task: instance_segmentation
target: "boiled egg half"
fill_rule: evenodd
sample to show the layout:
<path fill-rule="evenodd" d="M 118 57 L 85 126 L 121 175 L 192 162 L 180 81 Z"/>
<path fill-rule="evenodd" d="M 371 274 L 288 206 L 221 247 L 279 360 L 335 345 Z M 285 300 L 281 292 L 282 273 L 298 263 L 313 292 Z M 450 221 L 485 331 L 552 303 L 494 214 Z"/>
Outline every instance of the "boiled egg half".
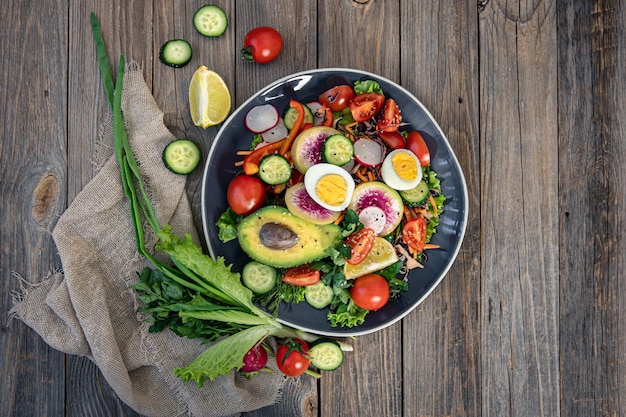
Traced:
<path fill-rule="evenodd" d="M 384 160 L 381 167 L 381 173 L 383 181 L 391 187 L 397 190 L 408 190 L 416 187 L 422 178 L 422 169 L 418 159 L 412 151 L 405 149 L 396 149 L 388 154 Z"/>
<path fill-rule="evenodd" d="M 349 205 L 355 186 L 354 180 L 346 170 L 339 166 L 326 163 L 321 163 L 311 166 L 306 172 L 304 178 L 304 184 L 306 190 L 313 200 L 323 207 L 330 210 L 337 211 L 342 211 Z"/>

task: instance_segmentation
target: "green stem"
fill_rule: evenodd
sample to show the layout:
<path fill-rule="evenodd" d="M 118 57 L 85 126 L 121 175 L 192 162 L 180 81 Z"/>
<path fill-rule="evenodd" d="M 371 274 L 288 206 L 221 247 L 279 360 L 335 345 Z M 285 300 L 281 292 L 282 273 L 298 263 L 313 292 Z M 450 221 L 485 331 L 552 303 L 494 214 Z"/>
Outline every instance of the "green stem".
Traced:
<path fill-rule="evenodd" d="M 113 109 L 114 84 L 105 45 L 98 20 L 95 14 L 92 11 L 91 16 L 92 31 L 96 48 L 96 52 L 104 86 L 110 108 Z"/>

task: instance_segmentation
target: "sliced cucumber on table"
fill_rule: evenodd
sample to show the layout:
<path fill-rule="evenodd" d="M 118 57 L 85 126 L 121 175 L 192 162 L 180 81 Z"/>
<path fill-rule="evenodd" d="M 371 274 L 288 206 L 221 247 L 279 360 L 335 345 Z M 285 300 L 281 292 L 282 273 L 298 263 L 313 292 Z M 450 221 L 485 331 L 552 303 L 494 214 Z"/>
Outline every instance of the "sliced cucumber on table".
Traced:
<path fill-rule="evenodd" d="M 344 359 L 344 354 L 339 344 L 334 340 L 327 338 L 321 338 L 311 344 L 309 351 L 311 364 L 318 369 L 330 371 L 334 370 L 340 367 Z"/>
<path fill-rule="evenodd" d="M 188 139 L 178 139 L 169 143 L 164 149 L 162 157 L 167 168 L 171 171 L 177 174 L 189 174 L 199 165 L 201 158 L 201 151 L 196 143 Z"/>
<path fill-rule="evenodd" d="M 222 35 L 226 30 L 228 26 L 228 19 L 224 11 L 219 7 L 215 5 L 205 5 L 196 11 L 193 18 L 193 24 L 196 30 L 202 35 L 208 37 L 217 37 Z"/>
<path fill-rule="evenodd" d="M 164 64 L 175 68 L 179 68 L 183 67 L 189 63 L 192 57 L 192 49 L 190 44 L 185 39 L 172 39 L 164 43 L 160 49 L 159 60 Z"/>

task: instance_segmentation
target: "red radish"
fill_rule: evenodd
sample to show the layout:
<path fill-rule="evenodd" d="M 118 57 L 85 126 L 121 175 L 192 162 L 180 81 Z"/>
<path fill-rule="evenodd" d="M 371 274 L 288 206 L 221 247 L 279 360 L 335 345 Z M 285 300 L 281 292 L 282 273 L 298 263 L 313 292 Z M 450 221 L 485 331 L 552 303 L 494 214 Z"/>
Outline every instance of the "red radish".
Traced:
<path fill-rule="evenodd" d="M 244 357 L 244 365 L 240 369 L 244 372 L 253 372 L 258 371 L 264 368 L 267 364 L 268 356 L 266 351 L 261 345 L 256 345 L 248 351 Z"/>
<path fill-rule="evenodd" d="M 280 118 L 277 109 L 270 104 L 256 106 L 249 110 L 245 117 L 245 125 L 252 133 L 261 133 L 269 130 L 276 126 Z"/>
<path fill-rule="evenodd" d="M 360 222 L 363 223 L 364 227 L 373 229 L 376 235 L 379 235 L 385 228 L 387 221 L 385 212 L 380 208 L 376 206 L 370 206 L 365 208 L 358 214 Z"/>
<path fill-rule="evenodd" d="M 313 102 L 306 103 L 307 107 L 311 110 L 314 116 L 314 125 L 318 126 L 322 125 L 324 119 L 323 115 L 324 116 L 323 112 L 319 112 L 322 106 L 320 102 L 315 101 Z"/>
<path fill-rule="evenodd" d="M 271 143 L 275 142 L 284 138 L 288 135 L 288 130 L 284 124 L 283 118 L 280 118 L 277 124 L 272 128 L 266 131 L 261 134 L 265 142 Z"/>
<path fill-rule="evenodd" d="M 354 142 L 354 158 L 360 163 L 365 166 L 374 166 L 382 163 L 384 156 L 383 149 L 380 143 L 371 139 L 361 138 Z"/>

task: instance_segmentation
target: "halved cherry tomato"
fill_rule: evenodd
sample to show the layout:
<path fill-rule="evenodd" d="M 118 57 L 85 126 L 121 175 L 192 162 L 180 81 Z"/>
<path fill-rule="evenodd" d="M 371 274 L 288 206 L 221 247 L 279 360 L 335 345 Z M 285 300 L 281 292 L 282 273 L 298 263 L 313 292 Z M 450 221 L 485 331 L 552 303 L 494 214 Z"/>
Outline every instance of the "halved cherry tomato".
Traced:
<path fill-rule="evenodd" d="M 274 28 L 266 26 L 260 26 L 249 31 L 244 38 L 244 47 L 241 52 L 244 59 L 250 61 L 254 61 L 261 64 L 266 64 L 276 59 L 282 50 L 283 44 L 283 39 L 279 32 Z"/>
<path fill-rule="evenodd" d="M 379 274 L 366 274 L 356 279 L 350 291 L 350 296 L 356 305 L 366 310 L 377 310 L 383 307 L 388 302 L 389 296 L 389 285 L 387 280 Z"/>
<path fill-rule="evenodd" d="M 410 131 L 407 137 L 407 148 L 413 152 L 417 157 L 422 167 L 428 166 L 430 163 L 430 153 L 427 145 L 422 136 L 419 132 L 415 131 Z"/>
<path fill-rule="evenodd" d="M 340 85 L 329 89 L 321 94 L 317 100 L 324 106 L 328 107 L 331 111 L 335 112 L 339 112 L 343 110 L 348 106 L 350 102 L 355 96 L 353 89 L 348 85 Z"/>
<path fill-rule="evenodd" d="M 402 239 L 409 247 L 411 249 L 417 252 L 422 252 L 424 248 L 427 230 L 427 225 L 426 220 L 422 217 L 418 217 L 407 222 L 404 226 L 402 232 Z"/>
<path fill-rule="evenodd" d="M 377 115 L 383 106 L 385 100 L 383 95 L 376 93 L 364 93 L 358 95 L 351 101 L 349 105 L 354 121 L 359 122 L 367 121 Z"/>
<path fill-rule="evenodd" d="M 389 148 L 394 149 L 399 149 L 406 148 L 406 142 L 403 136 L 399 132 L 395 131 L 382 131 L 377 134 L 385 143 Z"/>
<path fill-rule="evenodd" d="M 321 275 L 320 271 L 315 269 L 310 268 L 309 265 L 302 265 L 296 267 L 288 268 L 282 278 L 282 282 L 296 286 L 309 286 L 315 284 L 320 281 Z"/>
<path fill-rule="evenodd" d="M 402 121 L 402 117 L 400 109 L 397 104 L 392 98 L 389 98 L 385 101 L 382 112 L 377 124 L 377 130 L 383 132 L 393 132 L 398 130 L 399 125 Z"/>
<path fill-rule="evenodd" d="M 230 181 L 227 191 L 227 200 L 230 207 L 236 214 L 243 216 L 250 214 L 263 206 L 266 195 L 266 185 L 257 176 L 242 175 L 238 175 Z"/>
<path fill-rule="evenodd" d="M 364 228 L 350 235 L 346 238 L 345 243 L 349 245 L 351 249 L 351 257 L 345 261 L 352 265 L 356 265 L 362 262 L 370 252 L 373 246 L 375 240 L 376 234 L 374 230 L 370 228 Z"/>
<path fill-rule="evenodd" d="M 280 343 L 276 351 L 276 362 L 279 369 L 282 373 L 288 376 L 295 376 L 302 375 L 308 369 L 310 364 L 309 353 L 309 348 L 306 342 L 300 339 L 289 339 L 281 344 Z"/>

